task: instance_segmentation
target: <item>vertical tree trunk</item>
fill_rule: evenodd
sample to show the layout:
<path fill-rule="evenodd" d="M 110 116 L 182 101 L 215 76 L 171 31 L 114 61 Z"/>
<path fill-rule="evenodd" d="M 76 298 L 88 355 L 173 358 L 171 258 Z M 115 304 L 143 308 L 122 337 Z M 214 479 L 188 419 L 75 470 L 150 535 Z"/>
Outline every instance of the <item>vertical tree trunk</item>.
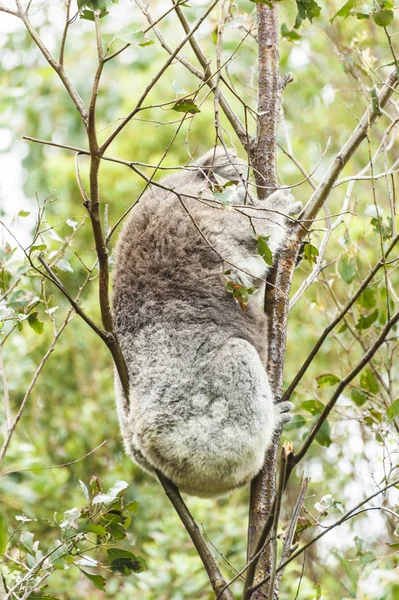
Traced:
<path fill-rule="evenodd" d="M 276 163 L 276 136 L 280 97 L 279 55 L 278 48 L 278 17 L 276 3 L 271 10 L 266 4 L 257 4 L 258 24 L 258 116 L 256 140 L 251 151 L 252 166 L 253 166 L 259 199 L 264 199 L 277 188 Z"/>
<path fill-rule="evenodd" d="M 259 83 L 258 104 L 258 119 L 256 140 L 251 151 L 252 165 L 254 169 L 259 199 L 266 199 L 277 187 L 276 160 L 276 146 L 277 122 L 280 105 L 281 85 L 279 68 L 277 4 L 270 8 L 264 4 L 258 4 L 258 79 Z M 267 287 L 265 297 L 265 310 L 268 315 L 268 362 L 267 369 L 272 389 L 276 398 L 281 398 L 286 329 L 286 319 L 292 268 L 286 269 L 274 269 L 270 277 L 270 283 Z M 257 541 L 270 512 L 276 488 L 277 454 L 281 432 L 277 432 L 272 445 L 266 455 L 263 468 L 251 485 L 248 545 L 248 560 L 252 555 Z M 268 544 L 258 561 L 254 584 L 270 574 L 272 561 L 272 545 Z M 267 582 L 252 594 L 252 600 L 260 600 L 270 596 Z M 280 281 L 286 272 L 289 281 Z"/>

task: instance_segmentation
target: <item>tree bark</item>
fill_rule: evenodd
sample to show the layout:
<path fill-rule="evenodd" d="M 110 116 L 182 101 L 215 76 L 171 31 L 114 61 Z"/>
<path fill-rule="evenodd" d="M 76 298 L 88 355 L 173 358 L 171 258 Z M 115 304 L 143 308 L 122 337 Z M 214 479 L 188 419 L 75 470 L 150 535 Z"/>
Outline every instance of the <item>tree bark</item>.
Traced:
<path fill-rule="evenodd" d="M 279 69 L 278 34 L 278 25 L 277 4 L 270 8 L 264 4 L 257 4 L 258 18 L 258 111 L 257 134 L 251 152 L 251 158 L 259 199 L 264 199 L 277 189 L 276 156 L 277 119 L 280 106 L 281 84 Z M 265 308 L 269 321 L 268 344 L 268 361 L 267 370 L 273 392 L 276 398 L 281 398 L 283 365 L 286 331 L 286 317 L 288 305 L 288 293 L 280 292 L 280 281 L 272 281 L 272 286 L 267 285 L 265 297 Z M 271 446 L 267 452 L 262 470 L 253 481 L 251 485 L 248 542 L 248 560 L 253 556 L 257 541 L 270 513 L 276 488 L 277 454 L 281 432 L 277 432 Z M 273 557 L 271 544 L 267 544 L 258 561 L 254 580 L 255 584 L 264 579 L 270 574 Z M 252 600 L 263 600 L 269 594 L 267 581 L 263 586 L 255 591 L 251 596 Z M 276 270 L 271 273 L 271 280 L 276 279 Z M 284 276 L 284 270 L 279 270 L 280 276 Z"/>
<path fill-rule="evenodd" d="M 258 197 L 261 201 L 271 194 L 277 188 L 276 161 L 276 144 L 277 122 L 280 100 L 280 92 L 281 86 L 279 70 L 278 31 L 278 17 L 276 4 L 271 8 L 264 4 L 257 4 L 258 26 L 258 114 L 256 138 L 250 152 L 257 186 Z"/>

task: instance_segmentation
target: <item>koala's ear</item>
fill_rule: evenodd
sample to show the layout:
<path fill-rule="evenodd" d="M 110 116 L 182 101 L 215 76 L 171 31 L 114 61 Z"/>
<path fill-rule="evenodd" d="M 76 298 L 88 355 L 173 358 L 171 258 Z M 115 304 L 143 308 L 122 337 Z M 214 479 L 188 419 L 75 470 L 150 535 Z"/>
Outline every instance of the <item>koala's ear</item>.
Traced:
<path fill-rule="evenodd" d="M 199 169 L 204 172 L 204 176 L 209 178 L 212 182 L 217 182 L 215 176 L 216 175 L 226 180 L 231 180 L 235 181 L 240 180 L 247 170 L 247 165 L 239 158 L 237 156 L 235 149 L 229 147 L 227 155 L 223 147 L 218 147 L 209 151 L 199 159 L 198 163 Z"/>

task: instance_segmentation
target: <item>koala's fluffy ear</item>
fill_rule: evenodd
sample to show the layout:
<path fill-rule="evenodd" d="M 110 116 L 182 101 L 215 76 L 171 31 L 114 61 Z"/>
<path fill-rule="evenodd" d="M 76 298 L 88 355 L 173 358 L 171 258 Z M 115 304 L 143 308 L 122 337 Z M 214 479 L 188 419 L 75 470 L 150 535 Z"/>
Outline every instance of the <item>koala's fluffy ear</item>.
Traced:
<path fill-rule="evenodd" d="M 196 164 L 198 165 L 199 169 L 203 171 L 205 176 L 209 178 L 212 182 L 217 182 L 216 175 L 226 180 L 231 180 L 235 181 L 240 180 L 242 176 L 246 173 L 247 166 L 242 159 L 238 158 L 235 149 L 231 148 L 228 149 L 227 155 L 223 147 L 218 147 L 215 149 L 213 148 L 200 158 Z"/>

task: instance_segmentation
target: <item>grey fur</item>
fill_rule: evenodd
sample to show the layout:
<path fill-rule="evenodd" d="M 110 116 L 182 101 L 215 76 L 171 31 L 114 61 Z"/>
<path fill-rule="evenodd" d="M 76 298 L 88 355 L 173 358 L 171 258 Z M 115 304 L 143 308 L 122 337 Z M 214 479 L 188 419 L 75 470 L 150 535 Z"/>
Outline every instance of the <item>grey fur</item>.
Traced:
<path fill-rule="evenodd" d="M 175 192 L 152 186 L 133 209 L 118 241 L 114 277 L 113 306 L 116 330 L 130 376 L 130 407 L 126 406 L 118 378 L 116 382 L 117 409 L 126 449 L 136 463 L 149 472 L 157 469 L 174 482 L 183 492 L 202 497 L 222 495 L 249 482 L 260 471 L 266 450 L 278 425 L 286 421 L 288 406 L 275 405 L 264 366 L 266 355 L 266 319 L 257 299 L 251 297 L 245 313 L 227 290 L 222 270 L 230 268 L 232 278 L 246 286 L 261 284 L 267 273 L 267 265 L 257 252 L 257 235 L 269 236 L 269 247 L 276 253 L 285 237 L 285 215 L 294 214 L 300 207 L 289 193 L 280 191 L 273 194 L 263 203 L 256 201 L 244 207 L 245 189 L 241 183 L 236 189 L 235 205 L 226 209 L 215 200 L 210 188 L 216 180 L 239 180 L 246 167 L 231 152 L 228 156 L 220 149 L 208 153 L 192 168 L 162 180 L 161 184 Z"/>

